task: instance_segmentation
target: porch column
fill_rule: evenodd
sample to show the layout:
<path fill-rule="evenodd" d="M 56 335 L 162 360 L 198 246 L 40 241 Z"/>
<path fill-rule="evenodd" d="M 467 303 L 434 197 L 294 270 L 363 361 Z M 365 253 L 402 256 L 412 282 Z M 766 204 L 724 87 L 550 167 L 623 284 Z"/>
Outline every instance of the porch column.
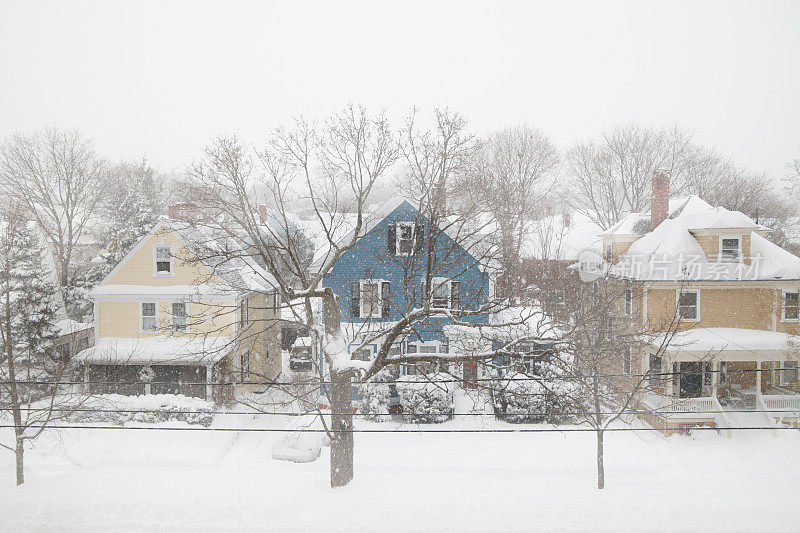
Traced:
<path fill-rule="evenodd" d="M 674 382 L 675 376 L 673 373 L 673 362 L 669 358 L 665 356 L 661 371 L 665 373 L 664 377 L 666 382 L 665 390 L 668 397 L 673 397 L 674 393 Z"/>
<path fill-rule="evenodd" d="M 206 368 L 206 377 L 205 381 L 206 383 L 205 387 L 206 395 L 206 400 L 211 401 L 213 396 L 212 385 L 211 386 L 212 374 L 212 365 L 207 365 Z"/>
<path fill-rule="evenodd" d="M 761 394 L 761 381 L 762 383 L 761 374 L 762 374 L 761 369 L 762 364 L 761 361 L 756 361 L 756 377 L 755 384 L 756 394 L 759 395 Z"/>
<path fill-rule="evenodd" d="M 716 397 L 717 395 L 719 378 L 719 374 L 721 370 L 721 366 L 719 362 L 712 362 L 711 383 L 711 396 Z"/>

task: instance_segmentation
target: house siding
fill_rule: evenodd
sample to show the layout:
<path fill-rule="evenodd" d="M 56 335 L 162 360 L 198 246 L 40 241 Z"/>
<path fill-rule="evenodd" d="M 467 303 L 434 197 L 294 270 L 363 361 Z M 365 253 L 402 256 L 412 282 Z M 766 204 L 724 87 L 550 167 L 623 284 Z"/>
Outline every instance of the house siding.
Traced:
<path fill-rule="evenodd" d="M 415 276 L 407 275 L 403 263 L 407 257 L 390 255 L 388 247 L 389 226 L 401 221 L 418 222 L 418 211 L 407 202 L 403 202 L 382 220 L 369 232 L 358 240 L 354 246 L 338 259 L 323 280 L 324 285 L 333 289 L 339 297 L 343 322 L 362 323 L 366 321 L 397 321 L 418 302 L 421 295 L 423 275 L 425 267 L 427 247 L 415 254 Z M 488 289 L 488 278 L 481 270 L 476 259 L 453 241 L 448 235 L 440 234 L 433 251 L 435 276 L 451 278 L 460 283 L 461 309 L 476 309 L 485 302 Z M 389 316 L 371 319 L 354 316 L 351 311 L 352 303 L 351 284 L 368 278 L 390 282 L 391 302 Z M 448 340 L 441 328 L 451 321 L 444 316 L 430 316 L 415 325 L 423 341 L 437 340 L 443 342 Z M 466 316 L 465 321 L 476 323 L 487 323 L 488 315 Z M 428 238 L 429 220 L 422 218 Z"/>

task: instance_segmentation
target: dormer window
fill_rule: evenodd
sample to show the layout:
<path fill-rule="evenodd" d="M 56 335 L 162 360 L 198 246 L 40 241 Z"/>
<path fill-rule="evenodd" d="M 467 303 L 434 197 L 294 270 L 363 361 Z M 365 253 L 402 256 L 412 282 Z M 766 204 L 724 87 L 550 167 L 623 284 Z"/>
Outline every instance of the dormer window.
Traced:
<path fill-rule="evenodd" d="M 155 267 L 154 271 L 156 276 L 169 276 L 173 275 L 172 247 L 168 245 L 162 246 L 155 246 Z"/>
<path fill-rule="evenodd" d="M 739 261 L 741 256 L 741 240 L 737 237 L 726 237 L 720 239 L 720 257 L 722 261 Z"/>

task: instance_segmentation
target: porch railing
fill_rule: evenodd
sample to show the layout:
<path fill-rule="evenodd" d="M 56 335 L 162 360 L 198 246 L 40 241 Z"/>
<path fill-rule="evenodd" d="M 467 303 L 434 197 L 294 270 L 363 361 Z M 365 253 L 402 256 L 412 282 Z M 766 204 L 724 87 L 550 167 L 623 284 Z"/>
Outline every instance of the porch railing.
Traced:
<path fill-rule="evenodd" d="M 774 412 L 785 412 L 788 414 L 800 414 L 800 395 L 762 395 L 765 410 L 771 413 Z"/>
<path fill-rule="evenodd" d="M 697 397 L 695 398 L 687 398 L 675 400 L 659 410 L 666 413 L 702 413 L 711 417 L 713 409 L 713 397 Z"/>

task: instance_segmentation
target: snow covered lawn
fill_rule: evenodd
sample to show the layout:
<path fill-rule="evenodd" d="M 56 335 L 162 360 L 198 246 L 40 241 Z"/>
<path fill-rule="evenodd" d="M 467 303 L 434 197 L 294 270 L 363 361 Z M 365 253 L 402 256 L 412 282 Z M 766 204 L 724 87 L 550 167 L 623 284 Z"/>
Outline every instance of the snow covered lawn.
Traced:
<path fill-rule="evenodd" d="M 18 488 L 13 485 L 13 455 L 7 451 L 0 455 L 0 522 L 3 530 L 147 529 L 406 530 L 737 530 L 798 530 L 800 520 L 800 432 L 782 431 L 777 438 L 766 432 L 739 432 L 730 439 L 712 432 L 666 438 L 651 432 L 613 433 L 606 436 L 607 489 L 595 490 L 594 438 L 592 433 L 356 434 L 356 478 L 350 486 L 332 491 L 328 486 L 328 447 L 315 463 L 295 464 L 271 459 L 272 446 L 283 434 L 186 431 L 65 430 L 44 436 L 27 455 L 26 483 Z M 288 424 L 286 417 L 218 416 L 213 426 L 265 427 Z M 476 427 L 548 427 L 544 426 L 510 426 L 487 417 L 429 426 L 441 429 Z M 361 422 L 357 427 L 382 429 L 407 426 Z"/>

